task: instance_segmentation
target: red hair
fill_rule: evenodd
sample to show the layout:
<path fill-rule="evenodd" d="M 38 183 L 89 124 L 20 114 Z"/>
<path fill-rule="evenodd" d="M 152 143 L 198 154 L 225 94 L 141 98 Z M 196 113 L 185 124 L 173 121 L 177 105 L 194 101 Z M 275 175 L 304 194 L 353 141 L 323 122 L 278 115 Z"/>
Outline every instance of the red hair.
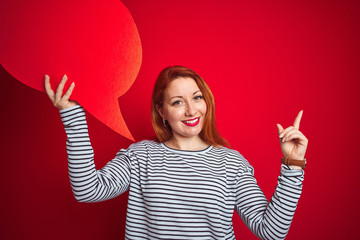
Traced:
<path fill-rule="evenodd" d="M 207 144 L 212 145 L 216 147 L 220 146 L 224 146 L 229 147 L 228 142 L 221 136 L 217 130 L 215 120 L 215 104 L 213 95 L 209 87 L 203 79 L 194 71 L 186 67 L 180 66 L 169 66 L 162 70 L 159 75 L 157 79 L 153 90 L 151 108 L 151 119 L 154 131 L 157 136 L 157 140 L 160 142 L 164 142 L 168 140 L 172 137 L 172 132 L 171 127 L 164 127 L 162 119 L 156 108 L 157 106 L 161 108 L 163 106 L 163 102 L 165 91 L 171 81 L 176 79 L 180 77 L 189 77 L 195 80 L 204 98 L 207 107 L 207 111 L 205 115 L 204 120 L 203 128 L 199 135 L 201 139 L 205 141 Z"/>

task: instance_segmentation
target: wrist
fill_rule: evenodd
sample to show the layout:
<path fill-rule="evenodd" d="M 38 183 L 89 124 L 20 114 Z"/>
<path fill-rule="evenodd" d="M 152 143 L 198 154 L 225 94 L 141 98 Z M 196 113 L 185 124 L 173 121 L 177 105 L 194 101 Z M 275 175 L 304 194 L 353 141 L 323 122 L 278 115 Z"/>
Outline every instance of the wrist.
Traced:
<path fill-rule="evenodd" d="M 290 168 L 294 170 L 303 170 L 303 168 L 299 166 L 291 165 L 289 165 Z"/>

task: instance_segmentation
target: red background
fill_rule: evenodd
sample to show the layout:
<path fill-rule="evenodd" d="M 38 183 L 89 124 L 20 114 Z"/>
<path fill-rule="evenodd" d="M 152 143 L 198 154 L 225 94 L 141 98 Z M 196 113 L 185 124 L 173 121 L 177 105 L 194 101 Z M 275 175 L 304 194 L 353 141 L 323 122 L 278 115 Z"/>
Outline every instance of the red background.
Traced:
<path fill-rule="evenodd" d="M 308 165 L 306 169 L 303 192 L 287 239 L 359 239 L 360 235 L 357 226 L 360 209 L 358 202 L 359 194 L 358 170 L 360 166 L 357 147 L 358 143 L 360 110 L 359 106 L 360 20 L 358 1 L 171 1 L 158 0 L 152 1 L 122 0 L 135 20 L 142 41 L 143 55 L 142 65 L 136 81 L 127 93 L 119 99 L 120 108 L 127 124 L 136 141 L 153 135 L 150 120 L 150 99 L 152 86 L 159 71 L 167 65 L 180 64 L 194 69 L 207 81 L 213 91 L 216 100 L 217 120 L 220 131 L 235 149 L 240 151 L 255 168 L 255 175 L 266 196 L 270 198 L 274 190 L 279 170 L 281 153 L 277 137 L 276 123 L 281 123 L 285 127 L 291 125 L 299 109 L 305 109 L 300 129 L 310 139 L 307 153 Z M 1 162 L 0 239 L 123 239 L 125 225 L 127 194 L 105 202 L 93 204 L 77 203 L 73 197 L 68 179 L 65 143 L 66 138 L 57 109 L 53 108 L 46 95 L 19 82 L 1 67 L 0 72 L 1 85 L 0 100 L 2 115 L 0 119 L 1 133 Z M 131 142 L 107 127 L 92 116 L 87 114 L 92 142 L 95 150 L 97 167 L 101 167 L 116 154 L 119 148 L 128 146 Z M 255 239 L 236 214 L 234 214 L 234 228 L 238 239 Z"/>

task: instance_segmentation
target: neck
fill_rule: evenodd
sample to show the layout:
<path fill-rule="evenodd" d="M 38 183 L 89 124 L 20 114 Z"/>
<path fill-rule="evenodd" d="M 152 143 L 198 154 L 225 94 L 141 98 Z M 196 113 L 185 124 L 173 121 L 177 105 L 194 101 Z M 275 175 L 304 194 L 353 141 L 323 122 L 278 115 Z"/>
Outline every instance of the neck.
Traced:
<path fill-rule="evenodd" d="M 164 143 L 169 147 L 176 149 L 183 150 L 202 150 L 208 147 L 209 145 L 198 136 L 193 138 L 186 138 L 176 137 L 174 136 L 169 140 Z"/>

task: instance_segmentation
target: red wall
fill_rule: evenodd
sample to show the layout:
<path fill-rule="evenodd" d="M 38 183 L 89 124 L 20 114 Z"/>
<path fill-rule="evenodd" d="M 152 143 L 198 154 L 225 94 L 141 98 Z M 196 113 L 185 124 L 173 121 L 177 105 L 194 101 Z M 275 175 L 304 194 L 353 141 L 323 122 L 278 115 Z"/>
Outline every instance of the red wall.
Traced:
<path fill-rule="evenodd" d="M 142 65 L 136 81 L 127 93 L 119 98 L 120 108 L 131 132 L 137 141 L 153 135 L 150 120 L 150 103 L 151 89 L 160 70 L 167 65 L 180 64 L 194 69 L 208 82 L 215 96 L 217 111 L 217 120 L 220 131 L 233 147 L 244 155 L 255 168 L 255 175 L 266 196 L 270 198 L 274 190 L 280 167 L 281 153 L 277 137 L 276 122 L 285 126 L 291 125 L 299 109 L 305 109 L 300 130 L 310 139 L 307 153 L 308 165 L 306 169 L 303 192 L 287 239 L 355 239 L 360 237 L 356 228 L 360 212 L 358 171 L 360 167 L 358 148 L 360 110 L 359 105 L 360 7 L 358 1 L 175 1 L 157 0 L 153 1 L 123 0 L 135 20 L 142 41 L 143 55 Z M 105 202 L 93 204 L 77 203 L 73 197 L 68 179 L 65 143 L 66 138 L 58 112 L 51 104 L 46 95 L 19 82 L 1 67 L 0 72 L 1 85 L 0 92 L 1 160 L 0 239 L 123 239 L 125 225 L 127 194 Z M 128 146 L 131 142 L 113 131 L 88 113 L 89 127 L 98 167 L 102 166 L 113 157 L 119 148 Z M 256 239 L 235 214 L 234 227 L 238 239 Z"/>

